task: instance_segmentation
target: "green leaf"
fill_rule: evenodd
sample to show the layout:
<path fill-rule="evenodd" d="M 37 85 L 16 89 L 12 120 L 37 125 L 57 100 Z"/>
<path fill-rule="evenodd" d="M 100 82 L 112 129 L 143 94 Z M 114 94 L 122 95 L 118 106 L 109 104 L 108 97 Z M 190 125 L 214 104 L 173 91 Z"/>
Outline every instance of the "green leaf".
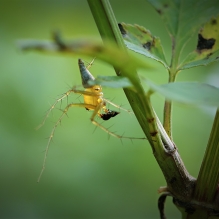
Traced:
<path fill-rule="evenodd" d="M 172 62 L 176 67 L 179 62 L 179 57 L 185 45 L 192 36 L 197 33 L 201 26 L 206 22 L 212 17 L 218 15 L 219 11 L 219 0 L 148 0 L 155 8 L 163 20 L 171 37 L 173 46 Z"/>
<path fill-rule="evenodd" d="M 217 18 L 213 18 L 207 23 L 204 26 L 199 32 L 198 37 L 198 41 L 197 46 L 195 50 L 189 54 L 182 64 L 180 68 L 181 69 L 185 69 L 202 65 L 206 65 L 219 60 L 219 15 Z"/>
<path fill-rule="evenodd" d="M 133 87 L 133 86 L 129 79 L 125 77 L 119 76 L 97 76 L 97 78 L 94 78 L 96 79 L 88 82 L 91 85 L 101 85 L 106 87 L 115 88 L 122 88 Z"/>
<path fill-rule="evenodd" d="M 176 101 L 184 104 L 197 105 L 214 106 L 219 107 L 219 88 L 215 87 L 211 85 L 197 82 L 175 82 L 166 84 L 158 85 L 157 85 L 150 81 L 145 79 L 142 80 L 150 87 L 150 89 L 159 93 L 166 97 L 169 100 Z"/>
<path fill-rule="evenodd" d="M 119 23 L 119 27 L 125 43 L 128 48 L 133 51 L 146 56 L 146 57 L 151 58 L 161 63 L 167 68 L 168 68 L 163 50 L 160 39 L 159 38 L 152 35 L 149 30 L 148 30 L 143 27 L 136 24 L 134 25 L 122 23 Z"/>

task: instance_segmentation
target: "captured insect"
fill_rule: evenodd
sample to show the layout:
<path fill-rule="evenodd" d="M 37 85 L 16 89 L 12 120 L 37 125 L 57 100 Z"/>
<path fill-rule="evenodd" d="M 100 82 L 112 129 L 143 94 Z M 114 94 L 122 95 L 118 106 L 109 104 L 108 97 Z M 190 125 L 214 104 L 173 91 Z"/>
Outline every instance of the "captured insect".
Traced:
<path fill-rule="evenodd" d="M 125 111 L 129 113 L 132 112 L 125 109 L 115 104 L 108 100 L 103 97 L 102 87 L 99 85 L 90 85 L 88 81 L 93 81 L 95 80 L 94 76 L 90 73 L 88 69 L 93 65 L 94 58 L 91 63 L 86 67 L 84 63 L 81 59 L 78 59 L 78 63 L 80 71 L 83 86 L 85 90 L 78 90 L 76 86 L 66 92 L 59 98 L 55 102 L 48 111 L 42 123 L 37 127 L 39 128 L 44 125 L 45 122 L 51 112 L 57 104 L 67 97 L 72 93 L 78 94 L 82 95 L 84 99 L 84 103 L 71 103 L 66 106 L 62 112 L 61 116 L 55 124 L 50 135 L 46 148 L 45 153 L 42 170 L 41 171 L 37 182 L 39 182 L 43 172 L 45 168 L 49 147 L 55 132 L 56 128 L 61 122 L 62 118 L 67 114 L 68 110 L 72 107 L 81 107 L 93 112 L 90 119 L 93 124 L 101 129 L 110 135 L 118 138 L 137 139 L 146 139 L 144 138 L 134 138 L 122 136 L 110 131 L 95 120 L 96 115 L 103 120 L 108 120 L 118 115 L 121 112 L 114 111 L 106 108 L 107 103 L 117 108 Z"/>

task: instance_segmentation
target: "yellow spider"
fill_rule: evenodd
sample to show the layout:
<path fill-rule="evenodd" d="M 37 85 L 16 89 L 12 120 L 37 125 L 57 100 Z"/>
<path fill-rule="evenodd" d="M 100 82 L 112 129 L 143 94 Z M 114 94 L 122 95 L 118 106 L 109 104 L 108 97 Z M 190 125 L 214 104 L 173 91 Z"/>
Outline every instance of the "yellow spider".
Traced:
<path fill-rule="evenodd" d="M 118 138 L 139 139 L 146 139 L 144 138 L 132 138 L 118 135 L 110 131 L 95 120 L 95 117 L 98 116 L 104 120 L 108 120 L 113 117 L 119 114 L 119 112 L 110 110 L 105 107 L 107 102 L 115 107 L 123 110 L 130 113 L 131 111 L 124 109 L 108 100 L 103 97 L 102 87 L 99 85 L 90 86 L 88 81 L 96 80 L 95 79 L 88 69 L 92 64 L 94 60 L 90 63 L 88 67 L 86 67 L 83 61 L 79 58 L 78 63 L 79 67 L 83 86 L 85 90 L 78 90 L 74 87 L 63 94 L 63 96 L 56 100 L 56 101 L 51 107 L 48 111 L 43 121 L 38 128 L 44 124 L 50 113 L 60 101 L 67 97 L 72 93 L 81 94 L 84 98 L 84 103 L 71 103 L 66 106 L 62 114 L 58 120 L 55 124 L 50 135 L 45 152 L 44 160 L 42 169 L 37 182 L 39 182 L 46 165 L 46 160 L 50 144 L 55 132 L 56 128 L 61 121 L 64 115 L 66 115 L 70 107 L 82 107 L 87 110 L 91 110 L 93 111 L 92 115 L 90 119 L 92 123 L 103 130 L 110 135 Z"/>

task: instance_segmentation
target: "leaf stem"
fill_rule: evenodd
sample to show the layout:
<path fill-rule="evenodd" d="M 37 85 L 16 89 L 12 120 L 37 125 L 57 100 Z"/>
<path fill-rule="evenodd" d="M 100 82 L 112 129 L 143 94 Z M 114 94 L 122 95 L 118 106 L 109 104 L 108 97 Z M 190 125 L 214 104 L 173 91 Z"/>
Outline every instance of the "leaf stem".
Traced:
<path fill-rule="evenodd" d="M 171 140 L 173 139 L 172 134 L 172 102 L 167 100 L 165 100 L 164 109 L 164 119 L 163 124 L 164 128 Z M 176 77 L 176 70 L 172 68 L 170 68 L 169 73 L 169 80 L 168 82 L 170 83 L 175 81 Z"/>
<path fill-rule="evenodd" d="M 177 43 L 175 39 L 176 37 L 171 36 L 172 44 L 172 51 L 171 62 L 169 70 L 169 78 L 168 82 L 171 83 L 171 82 L 175 82 L 178 71 L 179 73 L 178 66 L 179 60 L 182 49 L 175 43 Z M 166 100 L 165 102 L 164 109 L 164 123 L 163 121 L 164 128 L 171 140 L 172 138 L 173 140 L 172 131 L 172 102 Z"/>
<path fill-rule="evenodd" d="M 172 54 L 170 67 L 169 72 L 169 78 L 168 82 L 170 83 L 175 81 L 176 80 L 176 76 L 178 71 L 177 68 L 179 60 L 179 58 L 181 50 L 176 46 L 176 42 L 174 37 L 172 35 Z M 172 134 L 172 102 L 167 100 L 165 101 L 164 110 L 164 119 L 163 124 L 164 128 L 166 131 L 171 140 L 173 139 Z"/>

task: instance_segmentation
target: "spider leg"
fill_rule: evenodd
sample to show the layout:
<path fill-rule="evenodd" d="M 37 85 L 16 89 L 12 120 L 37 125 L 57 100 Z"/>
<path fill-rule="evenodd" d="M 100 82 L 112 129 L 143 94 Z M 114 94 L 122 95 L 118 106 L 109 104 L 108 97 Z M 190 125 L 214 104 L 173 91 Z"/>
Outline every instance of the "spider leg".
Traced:
<path fill-rule="evenodd" d="M 73 87 L 73 88 L 64 93 L 61 97 L 56 100 L 55 102 L 50 108 L 47 112 L 41 124 L 39 124 L 36 128 L 37 130 L 42 127 L 45 123 L 45 122 L 49 116 L 50 114 L 57 104 L 65 98 L 69 96 L 71 93 L 75 93 L 83 95 L 92 96 L 99 96 L 94 93 L 80 90 L 75 89 L 77 88 L 75 87 Z"/>
<path fill-rule="evenodd" d="M 41 128 L 45 123 L 45 122 L 49 116 L 50 114 L 57 104 L 65 98 L 69 96 L 72 92 L 74 92 L 72 88 L 71 90 L 69 90 L 63 94 L 60 98 L 58 98 L 55 102 L 50 108 L 47 112 L 41 124 L 40 124 L 35 128 L 37 129 Z"/>
<path fill-rule="evenodd" d="M 93 109 L 91 108 L 95 109 L 95 106 L 89 104 L 79 103 L 70 103 L 72 104 L 68 104 L 63 111 L 62 115 L 59 118 L 53 127 L 53 128 L 50 134 L 49 139 L 47 143 L 47 144 L 44 157 L 43 164 L 40 174 L 38 178 L 37 182 L 39 182 L 44 171 L 46 166 L 46 162 L 49 149 L 51 142 L 54 136 L 55 131 L 57 127 L 61 122 L 64 116 L 68 114 L 67 113 L 69 109 L 69 108 L 74 107 L 79 107 Z"/>
<path fill-rule="evenodd" d="M 99 102 L 99 106 L 98 104 L 96 108 L 95 108 L 93 113 L 90 119 L 92 123 L 96 126 L 97 126 L 107 133 L 107 134 L 120 139 L 124 138 L 127 139 L 144 139 L 145 141 L 145 138 L 138 138 L 128 137 L 121 135 L 119 135 L 114 132 L 112 132 L 108 129 L 103 126 L 95 120 L 96 115 L 99 115 L 99 111 L 103 108 L 105 107 L 103 102 L 101 102 L 100 104 Z"/>
<path fill-rule="evenodd" d="M 127 112 L 130 113 L 134 113 L 130 110 L 127 110 L 127 109 L 120 107 L 122 106 L 117 105 L 110 101 L 104 98 L 104 101 L 117 108 Z"/>
<path fill-rule="evenodd" d="M 91 67 L 92 67 L 93 64 L 96 58 L 95 56 L 90 63 L 89 62 L 88 66 L 85 67 L 88 69 Z"/>
<path fill-rule="evenodd" d="M 67 115 L 69 108 L 74 107 L 81 107 L 86 109 L 93 110 L 93 111 L 92 115 L 90 119 L 92 123 L 96 126 L 100 128 L 104 131 L 109 135 L 120 139 L 124 138 L 129 139 L 146 139 L 144 138 L 135 138 L 123 136 L 110 131 L 110 130 L 106 128 L 96 121 L 95 118 L 97 116 L 101 117 L 102 114 L 101 113 L 102 109 L 107 115 L 107 119 L 113 117 L 119 113 L 117 112 L 111 111 L 106 109 L 105 102 L 109 103 L 117 108 L 119 108 L 123 109 L 123 108 L 109 101 L 102 98 L 102 93 L 100 92 L 96 93 L 87 91 L 77 90 L 75 87 L 68 91 L 58 99 L 56 101 L 52 106 L 47 113 L 45 118 L 40 126 L 40 127 L 44 124 L 50 113 L 60 101 L 61 101 L 66 97 L 67 97 L 72 93 L 76 93 L 93 98 L 93 99 L 97 100 L 94 104 L 90 104 L 90 102 L 84 103 L 72 103 L 67 105 L 62 112 L 61 116 L 59 118 L 53 127 L 48 140 L 45 152 L 43 163 L 43 165 L 39 176 L 37 182 L 39 182 L 44 171 L 46 166 L 46 162 L 49 149 L 51 142 L 54 136 L 55 131 L 57 127 L 61 122 L 64 116 Z M 124 109 L 124 110 L 128 112 L 131 112 L 129 111 Z"/>

